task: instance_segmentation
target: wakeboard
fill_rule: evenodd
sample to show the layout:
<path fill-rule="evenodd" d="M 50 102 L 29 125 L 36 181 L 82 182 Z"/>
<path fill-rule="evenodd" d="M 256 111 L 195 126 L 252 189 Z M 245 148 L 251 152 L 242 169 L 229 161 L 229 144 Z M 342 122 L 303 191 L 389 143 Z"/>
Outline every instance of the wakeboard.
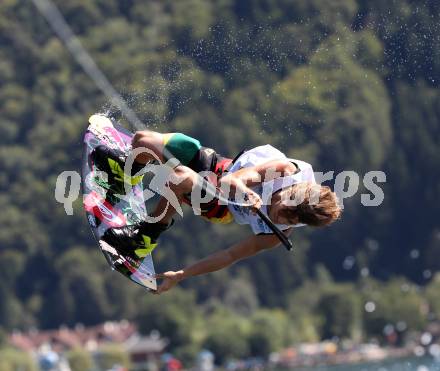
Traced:
<path fill-rule="evenodd" d="M 136 283 L 152 291 L 157 290 L 153 260 L 151 254 L 141 258 L 127 254 L 119 250 L 117 246 L 112 246 L 102 239 L 107 229 L 121 227 L 134 224 L 145 219 L 146 211 L 142 182 L 134 186 L 122 196 L 113 190 L 106 177 L 96 166 L 91 155 L 96 146 L 103 145 L 128 153 L 131 148 L 132 133 L 107 116 L 100 114 L 94 114 L 89 119 L 89 125 L 84 136 L 82 172 L 83 202 L 88 222 L 101 250 L 111 267 Z"/>

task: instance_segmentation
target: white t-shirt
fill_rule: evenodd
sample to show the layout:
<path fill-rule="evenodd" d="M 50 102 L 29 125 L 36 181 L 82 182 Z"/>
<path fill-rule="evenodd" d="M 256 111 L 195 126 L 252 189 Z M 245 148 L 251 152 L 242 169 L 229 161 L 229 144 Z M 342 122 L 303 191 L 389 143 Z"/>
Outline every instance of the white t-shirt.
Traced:
<path fill-rule="evenodd" d="M 252 149 L 243 153 L 235 162 L 229 170 L 232 173 L 244 168 L 255 166 L 269 161 L 278 160 L 285 160 L 293 162 L 297 165 L 300 171 L 293 175 L 278 178 L 272 181 L 264 182 L 253 187 L 251 189 L 261 197 L 263 201 L 262 212 L 267 216 L 267 206 L 270 202 L 273 193 L 283 188 L 296 184 L 304 182 L 311 182 L 316 183 L 312 167 L 310 164 L 299 160 L 287 158 L 282 152 L 270 145 L 263 145 Z M 255 234 L 273 234 L 272 230 L 267 226 L 261 218 L 256 215 L 252 214 L 250 208 L 229 203 L 228 207 L 234 218 L 236 224 L 249 224 Z M 291 227 L 291 225 L 287 225 L 275 224 L 281 230 L 285 230 Z M 292 225 L 295 227 L 305 226 L 304 224 Z"/>

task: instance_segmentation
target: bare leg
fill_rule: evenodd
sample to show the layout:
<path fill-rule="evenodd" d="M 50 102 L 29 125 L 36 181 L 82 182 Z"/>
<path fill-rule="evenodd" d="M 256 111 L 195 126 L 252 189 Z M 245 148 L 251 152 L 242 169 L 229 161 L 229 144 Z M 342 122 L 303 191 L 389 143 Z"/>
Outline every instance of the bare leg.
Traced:
<path fill-rule="evenodd" d="M 154 153 L 161 162 L 165 162 L 164 153 L 163 155 L 164 147 L 164 141 L 166 137 L 172 134 L 172 133 L 161 134 L 161 133 L 145 130 L 147 131 L 140 131 L 136 132 L 132 140 L 132 145 L 133 149 L 139 148 L 143 148 Z M 136 158 L 137 163 L 145 164 L 156 159 L 152 154 L 147 152 L 141 153 Z"/>
<path fill-rule="evenodd" d="M 170 191 L 174 193 L 178 200 L 180 205 L 181 205 L 184 199 L 185 195 L 191 193 L 193 187 L 197 182 L 198 174 L 191 169 L 183 165 L 179 165 L 172 171 L 174 171 L 171 177 L 170 176 L 169 187 Z M 169 201 L 165 197 L 161 197 L 152 215 L 154 217 L 158 217 L 164 213 L 164 215 L 160 221 L 160 223 L 169 224 L 169 223 L 176 212 L 176 210 Z"/>
<path fill-rule="evenodd" d="M 158 158 L 163 164 L 171 155 L 164 154 L 164 144 L 169 136 L 175 133 L 167 133 L 163 134 L 152 131 L 137 131 L 134 136 L 132 142 L 133 149 L 139 148 L 149 150 L 136 156 L 137 163 L 145 164 Z M 170 191 L 174 193 L 180 205 L 181 205 L 184 199 L 185 195 L 191 193 L 194 185 L 196 185 L 199 175 L 191 169 L 183 165 L 179 165 L 174 168 L 168 184 Z M 168 224 L 176 212 L 176 210 L 166 198 L 162 196 L 157 204 L 152 216 L 157 217 L 164 215 L 160 221 L 160 223 Z M 147 152 L 151 151 L 153 154 Z"/>

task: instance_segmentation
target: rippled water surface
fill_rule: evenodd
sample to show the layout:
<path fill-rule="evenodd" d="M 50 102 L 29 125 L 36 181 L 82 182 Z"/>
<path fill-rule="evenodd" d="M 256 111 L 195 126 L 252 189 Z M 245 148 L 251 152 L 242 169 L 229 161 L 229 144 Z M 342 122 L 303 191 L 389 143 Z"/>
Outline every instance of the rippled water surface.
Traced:
<path fill-rule="evenodd" d="M 440 360 L 435 360 L 431 358 L 406 358 L 408 359 L 389 360 L 379 363 L 374 363 L 354 365 L 329 366 L 325 366 L 310 368 L 304 368 L 297 371 L 361 371 L 440 371 Z"/>

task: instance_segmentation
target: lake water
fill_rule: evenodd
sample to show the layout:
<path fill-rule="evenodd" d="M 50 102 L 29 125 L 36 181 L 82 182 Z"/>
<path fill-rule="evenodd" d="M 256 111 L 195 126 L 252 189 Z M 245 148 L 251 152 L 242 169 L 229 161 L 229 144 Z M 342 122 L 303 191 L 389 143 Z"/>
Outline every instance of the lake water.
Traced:
<path fill-rule="evenodd" d="M 295 369 L 295 371 L 440 371 L 440 360 L 435 360 L 431 358 L 406 358 L 408 359 L 390 360 L 384 361 L 380 363 L 374 363 L 354 365 L 326 366 L 315 367 L 311 368 Z"/>

